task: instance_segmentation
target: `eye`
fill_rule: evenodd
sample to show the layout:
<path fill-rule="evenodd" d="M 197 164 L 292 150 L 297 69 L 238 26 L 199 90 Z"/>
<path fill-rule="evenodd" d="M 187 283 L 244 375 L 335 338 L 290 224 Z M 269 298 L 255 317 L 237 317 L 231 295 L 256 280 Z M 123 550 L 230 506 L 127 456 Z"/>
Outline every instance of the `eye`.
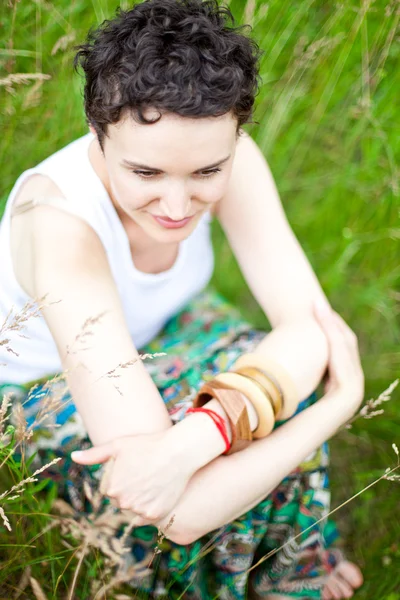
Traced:
<path fill-rule="evenodd" d="M 137 175 L 143 179 L 149 179 L 154 177 L 158 175 L 159 174 L 158 172 L 141 170 L 133 170 L 132 172 Z M 199 172 L 197 175 L 202 178 L 207 178 L 212 176 L 220 172 L 222 168 L 213 168 L 215 169 L 211 169 Z"/>
<path fill-rule="evenodd" d="M 149 179 L 152 177 L 156 176 L 158 173 L 156 172 L 140 170 L 133 170 L 132 172 L 140 177 L 144 179 Z"/>
<path fill-rule="evenodd" d="M 211 169 L 198 173 L 199 176 L 202 177 L 206 178 L 218 173 L 221 172 L 221 168 L 213 168 L 215 169 Z"/>

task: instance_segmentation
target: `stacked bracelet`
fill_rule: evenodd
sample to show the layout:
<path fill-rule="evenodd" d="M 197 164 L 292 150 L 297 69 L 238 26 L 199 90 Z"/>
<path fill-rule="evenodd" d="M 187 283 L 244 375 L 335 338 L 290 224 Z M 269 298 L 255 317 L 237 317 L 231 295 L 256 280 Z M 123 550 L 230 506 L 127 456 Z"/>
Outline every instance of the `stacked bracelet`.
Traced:
<path fill-rule="evenodd" d="M 195 412 L 212 398 L 217 399 L 226 412 L 231 427 L 232 435 L 231 447 L 223 454 L 231 454 L 247 447 L 253 439 L 266 437 L 274 429 L 275 419 L 286 420 L 296 412 L 299 400 L 296 388 L 289 375 L 283 367 L 272 360 L 255 353 L 248 353 L 241 356 L 234 364 L 231 371 L 219 374 L 213 379 L 203 385 L 193 402 L 193 408 L 186 412 Z M 256 430 L 252 433 L 250 427 L 246 404 L 241 394 L 245 396 L 253 405 L 258 415 L 259 421 Z M 213 419 L 221 433 L 225 437 L 220 423 Z"/>
<path fill-rule="evenodd" d="M 240 393 L 235 389 L 233 389 L 219 381 L 213 379 L 202 386 L 193 402 L 193 408 L 200 407 L 207 403 L 212 397 L 218 400 L 226 413 L 231 427 L 232 436 L 231 447 L 225 454 L 231 454 L 247 447 L 251 442 L 253 438 L 250 427 L 249 419 L 246 405 Z"/>
<path fill-rule="evenodd" d="M 221 373 L 215 376 L 215 380 L 243 393 L 253 405 L 258 415 L 259 422 L 257 427 L 253 434 L 253 438 L 261 438 L 267 436 L 273 429 L 275 421 L 274 413 L 272 403 L 265 390 L 260 384 L 253 379 L 252 380 L 240 374 L 231 372 Z"/>
<path fill-rule="evenodd" d="M 234 371 L 243 367 L 250 367 L 255 368 L 262 373 L 276 389 L 275 396 L 276 410 L 279 406 L 279 397 L 281 397 L 282 403 L 282 408 L 275 416 L 281 420 L 285 420 L 292 416 L 296 411 L 299 402 L 299 398 L 297 390 L 290 376 L 284 368 L 269 357 L 265 357 L 255 353 L 247 353 L 239 357 L 232 367 Z"/>
<path fill-rule="evenodd" d="M 268 378 L 267 374 L 257 367 L 249 367 L 240 367 L 235 369 L 235 373 L 243 375 L 252 380 L 257 382 L 261 387 L 263 391 L 267 396 L 272 406 L 275 418 L 277 418 L 283 407 L 283 399 L 282 395 L 272 381 Z"/>

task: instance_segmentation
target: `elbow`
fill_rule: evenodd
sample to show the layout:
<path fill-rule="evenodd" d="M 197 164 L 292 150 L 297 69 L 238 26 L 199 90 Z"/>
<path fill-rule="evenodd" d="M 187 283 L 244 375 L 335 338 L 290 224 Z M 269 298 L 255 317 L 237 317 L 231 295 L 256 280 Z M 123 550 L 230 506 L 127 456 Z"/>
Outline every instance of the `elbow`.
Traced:
<path fill-rule="evenodd" d="M 285 352 L 282 356 L 282 365 L 285 366 L 285 360 L 290 368 L 290 372 L 298 387 L 299 395 L 302 398 L 306 398 L 316 389 L 323 377 L 328 365 L 329 359 L 329 350 L 328 341 L 325 334 L 320 325 L 312 316 L 307 315 L 301 319 L 289 321 L 282 323 L 276 329 L 282 331 L 282 335 L 285 335 Z M 283 351 L 280 346 L 279 350 Z"/>
<path fill-rule="evenodd" d="M 165 537 L 167 539 L 175 544 L 185 546 L 197 541 L 202 536 L 185 525 L 184 523 L 180 523 L 174 514 L 174 518 L 171 523 L 172 517 L 165 518 L 154 524 L 162 533 Z"/>
<path fill-rule="evenodd" d="M 165 533 L 165 537 L 169 540 L 178 545 L 184 546 L 189 545 L 194 542 L 202 536 L 196 535 L 192 532 L 187 529 L 183 531 L 174 530 L 172 528 Z"/>

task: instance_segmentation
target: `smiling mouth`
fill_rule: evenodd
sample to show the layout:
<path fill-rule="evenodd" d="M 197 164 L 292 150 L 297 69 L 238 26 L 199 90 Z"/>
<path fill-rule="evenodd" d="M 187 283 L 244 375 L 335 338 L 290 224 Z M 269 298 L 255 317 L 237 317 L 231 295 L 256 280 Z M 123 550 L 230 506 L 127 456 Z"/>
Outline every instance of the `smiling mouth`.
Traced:
<path fill-rule="evenodd" d="M 173 220 L 167 217 L 159 215 L 152 215 L 165 221 L 167 221 L 173 223 L 179 223 L 193 217 L 195 215 L 190 216 L 180 220 Z"/>
<path fill-rule="evenodd" d="M 165 228 L 170 229 L 177 229 L 182 228 L 189 224 L 192 221 L 193 217 L 189 217 L 180 221 L 176 221 L 169 219 L 168 219 L 154 215 L 152 215 L 155 220 L 157 223 Z"/>

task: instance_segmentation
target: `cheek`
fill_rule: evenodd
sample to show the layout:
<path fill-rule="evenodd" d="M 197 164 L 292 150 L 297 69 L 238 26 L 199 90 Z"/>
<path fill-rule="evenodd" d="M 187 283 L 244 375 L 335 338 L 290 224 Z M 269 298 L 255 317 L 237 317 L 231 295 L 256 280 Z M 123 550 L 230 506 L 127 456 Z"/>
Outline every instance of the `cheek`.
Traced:
<path fill-rule="evenodd" d="M 198 188 L 198 195 L 203 199 L 208 202 L 214 202 L 219 201 L 226 192 L 228 188 L 229 182 L 229 175 L 225 176 L 217 177 L 215 179 L 211 179 L 210 181 L 203 184 Z"/>
<path fill-rule="evenodd" d="M 111 182 L 113 192 L 121 206 L 132 208 L 137 208 L 145 204 L 153 197 L 150 190 L 132 174 L 128 172 L 115 174 Z"/>

